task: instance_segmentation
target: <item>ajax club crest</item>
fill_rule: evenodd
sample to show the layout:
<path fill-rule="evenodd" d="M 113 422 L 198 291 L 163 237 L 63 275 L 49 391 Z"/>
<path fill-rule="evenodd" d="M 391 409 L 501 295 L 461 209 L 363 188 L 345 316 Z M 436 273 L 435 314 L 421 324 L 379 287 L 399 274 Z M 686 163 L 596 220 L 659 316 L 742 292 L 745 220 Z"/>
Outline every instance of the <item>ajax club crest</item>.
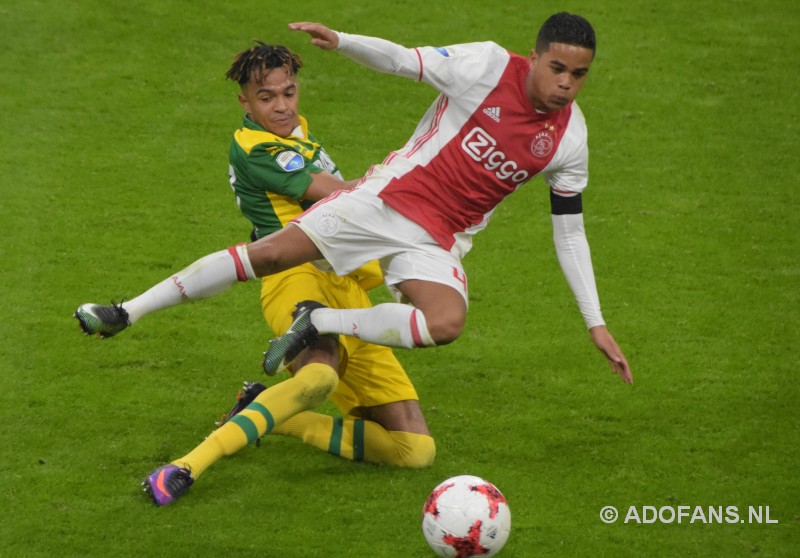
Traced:
<path fill-rule="evenodd" d="M 552 131 L 549 126 L 544 130 L 536 134 L 533 139 L 530 148 L 533 155 L 538 158 L 544 158 L 549 156 L 553 150 L 554 142 Z"/>

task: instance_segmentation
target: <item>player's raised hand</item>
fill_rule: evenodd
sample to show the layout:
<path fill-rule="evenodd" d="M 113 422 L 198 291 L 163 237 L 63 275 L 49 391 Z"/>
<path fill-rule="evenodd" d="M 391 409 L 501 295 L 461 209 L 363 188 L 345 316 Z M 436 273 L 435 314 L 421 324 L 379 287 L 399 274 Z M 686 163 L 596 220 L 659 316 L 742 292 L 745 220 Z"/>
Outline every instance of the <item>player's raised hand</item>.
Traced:
<path fill-rule="evenodd" d="M 334 50 L 338 47 L 339 41 L 338 34 L 322 24 L 310 22 L 297 22 L 288 24 L 289 29 L 306 32 L 312 37 L 311 43 L 325 50 Z"/>
<path fill-rule="evenodd" d="M 629 384 L 633 383 L 632 373 L 627 360 L 612 336 L 605 326 L 596 326 L 590 329 L 591 338 L 596 347 L 601 351 L 608 360 L 613 371 L 620 376 L 622 380 Z"/>

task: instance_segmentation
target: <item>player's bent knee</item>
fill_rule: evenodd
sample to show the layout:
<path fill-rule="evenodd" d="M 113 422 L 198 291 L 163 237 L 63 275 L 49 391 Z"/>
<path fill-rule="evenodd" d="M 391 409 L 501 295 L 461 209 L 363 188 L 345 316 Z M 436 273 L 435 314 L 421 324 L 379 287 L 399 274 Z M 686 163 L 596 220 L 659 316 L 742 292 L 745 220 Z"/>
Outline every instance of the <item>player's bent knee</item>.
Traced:
<path fill-rule="evenodd" d="M 315 408 L 327 400 L 336 388 L 338 383 L 338 375 L 334 369 L 327 365 L 319 363 L 313 363 L 304 367 L 295 374 L 293 381 L 297 381 L 304 384 L 300 397 L 307 409 Z"/>
<path fill-rule="evenodd" d="M 438 323 L 432 328 L 430 328 L 430 333 L 437 346 L 440 345 L 446 345 L 456 340 L 461 334 L 463 330 L 463 321 L 460 322 L 454 321 Z"/>
<path fill-rule="evenodd" d="M 435 459 L 436 451 L 435 443 L 432 437 L 428 436 L 424 436 L 416 449 L 412 453 L 405 457 L 404 462 L 404 466 L 410 468 L 426 468 L 432 466 Z"/>
<path fill-rule="evenodd" d="M 426 435 L 396 431 L 390 431 L 390 435 L 397 445 L 399 458 L 395 465 L 402 467 L 413 468 L 424 468 L 429 467 L 433 464 L 436 453 L 436 446 L 433 437 Z"/>

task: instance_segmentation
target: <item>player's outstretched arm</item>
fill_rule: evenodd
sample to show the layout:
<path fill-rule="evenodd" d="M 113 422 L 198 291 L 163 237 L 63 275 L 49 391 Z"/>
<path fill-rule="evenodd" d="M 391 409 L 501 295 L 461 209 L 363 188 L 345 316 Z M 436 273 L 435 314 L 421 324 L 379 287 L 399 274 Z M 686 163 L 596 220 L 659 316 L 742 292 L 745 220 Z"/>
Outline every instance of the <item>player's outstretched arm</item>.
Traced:
<path fill-rule="evenodd" d="M 334 50 L 338 47 L 339 41 L 338 34 L 324 25 L 319 23 L 307 22 L 297 22 L 288 24 L 289 29 L 306 32 L 312 38 L 311 43 L 324 50 Z"/>
<path fill-rule="evenodd" d="M 611 334 L 605 326 L 595 326 L 590 329 L 590 335 L 592 340 L 595 345 L 604 355 L 607 359 L 613 371 L 620 376 L 622 380 L 629 384 L 633 383 L 632 373 L 627 360 Z"/>
<path fill-rule="evenodd" d="M 422 77 L 420 57 L 416 49 L 410 49 L 403 46 L 381 38 L 343 33 L 338 33 L 319 23 L 302 22 L 288 24 L 290 30 L 302 31 L 310 35 L 312 44 L 326 50 L 336 50 L 348 58 L 364 66 L 380 72 L 392 74 L 418 81 L 427 81 L 428 73 Z"/>
<path fill-rule="evenodd" d="M 326 171 L 312 174 L 312 181 L 305 193 L 302 199 L 313 201 L 318 201 L 328 196 L 336 191 L 345 189 L 351 189 L 358 183 L 359 179 L 344 181 L 332 175 Z"/>

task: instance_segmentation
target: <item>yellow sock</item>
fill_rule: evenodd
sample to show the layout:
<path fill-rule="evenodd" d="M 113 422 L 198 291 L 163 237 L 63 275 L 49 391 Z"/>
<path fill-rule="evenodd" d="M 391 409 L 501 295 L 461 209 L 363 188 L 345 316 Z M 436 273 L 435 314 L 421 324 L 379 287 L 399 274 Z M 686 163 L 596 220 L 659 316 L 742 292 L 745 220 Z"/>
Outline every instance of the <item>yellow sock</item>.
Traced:
<path fill-rule="evenodd" d="M 351 418 L 344 419 L 313 412 L 304 412 L 294 416 L 283 424 L 274 429 L 273 433 L 293 436 L 312 446 L 349 460 L 386 464 L 403 467 L 426 467 L 432 465 L 435 455 L 435 442 L 431 436 L 399 431 L 388 431 L 375 422 Z"/>
<path fill-rule="evenodd" d="M 292 377 L 267 389 L 258 395 L 253 402 L 219 428 L 188 454 L 174 461 L 174 464 L 188 468 L 196 480 L 204 471 L 223 456 L 233 454 L 265 434 L 271 432 L 275 427 L 298 413 L 319 406 L 332 393 L 338 382 L 338 377 L 335 371 L 327 365 L 315 363 L 304 367 Z"/>

